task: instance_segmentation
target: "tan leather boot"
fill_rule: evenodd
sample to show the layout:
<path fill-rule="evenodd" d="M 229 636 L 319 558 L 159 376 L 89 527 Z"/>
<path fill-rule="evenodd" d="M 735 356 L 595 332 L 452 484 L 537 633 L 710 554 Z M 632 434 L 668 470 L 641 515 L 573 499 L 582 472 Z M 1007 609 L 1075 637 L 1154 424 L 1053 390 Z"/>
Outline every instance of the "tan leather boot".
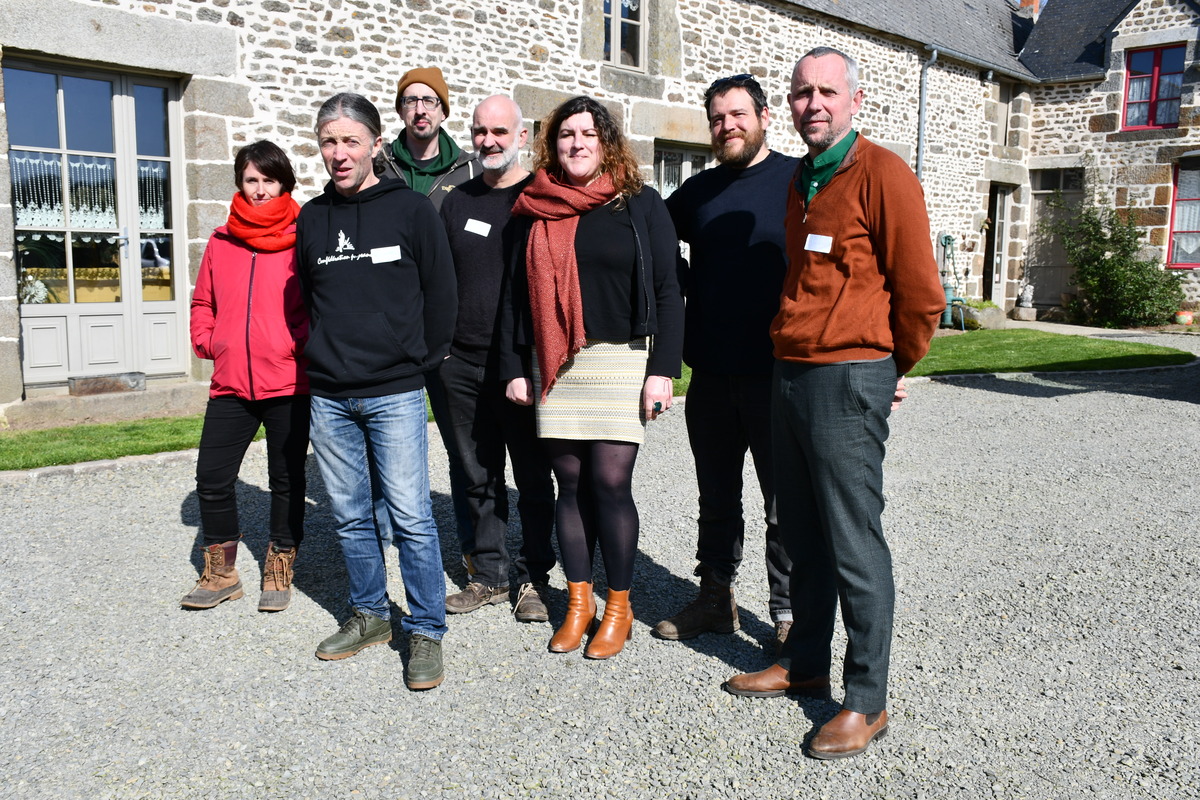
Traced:
<path fill-rule="evenodd" d="M 591 659 L 607 659 L 620 653 L 626 641 L 632 638 L 632 628 L 633 616 L 629 603 L 629 590 L 617 591 L 609 589 L 603 617 L 595 635 L 590 640 L 585 656 Z"/>
<path fill-rule="evenodd" d="M 584 634 L 590 630 L 595 622 L 596 607 L 592 582 L 568 582 L 568 608 L 563 625 L 556 631 L 549 644 L 550 651 L 561 653 L 574 651 L 580 647 Z"/>
<path fill-rule="evenodd" d="M 181 606 L 186 608 L 201 609 L 211 608 L 226 600 L 240 599 L 244 594 L 241 582 L 234 565 L 238 542 L 235 540 L 211 545 L 202 549 L 205 561 L 205 566 L 201 576 L 195 587 L 181 601 Z"/>

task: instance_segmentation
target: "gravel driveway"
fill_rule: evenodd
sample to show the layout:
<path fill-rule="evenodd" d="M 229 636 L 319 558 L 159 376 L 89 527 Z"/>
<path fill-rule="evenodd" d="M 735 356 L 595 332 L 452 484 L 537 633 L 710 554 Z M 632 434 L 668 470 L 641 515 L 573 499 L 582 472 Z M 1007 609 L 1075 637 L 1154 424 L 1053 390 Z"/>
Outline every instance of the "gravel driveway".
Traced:
<path fill-rule="evenodd" d="M 194 492 L 194 452 L 0 476 L 0 615 L 0 796 L 19 798 L 849 798 L 1200 798 L 1200 732 L 1190 715 L 1200 704 L 1200 552 L 1193 527 L 1200 513 L 1200 366 L 1158 371 L 913 381 L 910 398 L 892 418 L 885 523 L 896 561 L 898 596 L 890 704 L 892 733 L 860 758 L 827 764 L 802 757 L 801 743 L 838 708 L 825 701 L 736 698 L 718 688 L 727 676 L 769 664 L 759 641 L 769 635 L 759 502 L 748 463 L 746 499 L 752 520 L 738 592 L 743 628 L 739 634 L 668 643 L 650 638 L 649 629 L 693 591 L 695 484 L 680 408 L 652 425 L 635 476 L 643 532 L 634 586 L 635 638 L 617 659 L 599 662 L 545 652 L 550 626 L 517 624 L 503 605 L 450 619 L 444 685 L 423 694 L 404 690 L 402 637 L 342 662 L 318 662 L 312 650 L 345 616 L 345 575 L 319 478 L 311 458 L 309 536 L 296 567 L 296 600 L 280 614 L 257 614 L 257 573 L 266 548 L 266 461 L 257 447 L 246 460 L 239 492 L 246 536 L 239 561 L 248 596 L 203 613 L 182 611 L 177 602 L 197 577 L 198 512 Z M 431 446 L 431 468 L 451 590 L 460 585 L 444 455 Z M 1160 336 L 1148 340 L 1199 351 L 1200 337 Z M 565 610 L 562 574 L 555 570 L 552 618 Z M 393 598 L 403 598 L 394 556 L 389 553 Z"/>

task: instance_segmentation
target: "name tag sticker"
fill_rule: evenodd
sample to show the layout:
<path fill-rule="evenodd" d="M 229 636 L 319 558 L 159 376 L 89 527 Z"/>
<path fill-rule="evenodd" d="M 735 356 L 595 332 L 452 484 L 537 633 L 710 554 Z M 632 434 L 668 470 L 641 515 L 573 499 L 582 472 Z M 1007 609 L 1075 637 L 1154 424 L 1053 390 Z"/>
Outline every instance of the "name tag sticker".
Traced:
<path fill-rule="evenodd" d="M 392 262 L 401 260 L 401 251 L 398 245 L 393 246 L 374 248 L 370 251 L 371 262 L 376 264 Z"/>
<path fill-rule="evenodd" d="M 468 219 L 465 225 L 465 231 L 486 237 L 490 234 L 491 224 L 475 219 Z"/>
<path fill-rule="evenodd" d="M 806 242 L 805 249 L 810 251 L 822 253 L 830 253 L 832 245 L 832 237 L 828 236 L 813 234 L 809 234 Z"/>

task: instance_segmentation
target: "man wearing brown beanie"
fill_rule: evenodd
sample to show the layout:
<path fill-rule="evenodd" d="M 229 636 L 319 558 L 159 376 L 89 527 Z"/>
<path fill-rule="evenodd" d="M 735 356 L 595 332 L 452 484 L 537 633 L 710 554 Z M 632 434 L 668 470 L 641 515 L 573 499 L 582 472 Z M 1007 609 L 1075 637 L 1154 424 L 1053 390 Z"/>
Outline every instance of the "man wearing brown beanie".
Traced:
<path fill-rule="evenodd" d="M 464 152 L 441 128 L 449 113 L 449 90 L 441 71 L 438 67 L 413 68 L 399 78 L 395 107 L 406 125 L 392 142 L 385 142 L 375 161 L 375 174 L 395 178 L 429 198 L 438 210 L 449 191 L 483 172 L 473 153 Z M 474 573 L 468 555 L 474 547 L 474 530 L 466 501 L 467 479 L 462 460 L 447 422 L 450 416 L 441 382 L 431 375 L 427 383 L 427 390 L 442 441 L 447 450 L 457 532 L 464 565 L 469 576 Z"/>
<path fill-rule="evenodd" d="M 386 142 L 376 162 L 376 172 L 399 179 L 412 188 L 430 197 L 435 207 L 439 208 L 447 192 L 481 172 L 475 160 L 475 154 L 462 151 L 441 128 L 449 113 L 449 90 L 441 71 L 436 67 L 410 69 L 399 79 L 395 107 L 406 125 L 393 142 Z"/>

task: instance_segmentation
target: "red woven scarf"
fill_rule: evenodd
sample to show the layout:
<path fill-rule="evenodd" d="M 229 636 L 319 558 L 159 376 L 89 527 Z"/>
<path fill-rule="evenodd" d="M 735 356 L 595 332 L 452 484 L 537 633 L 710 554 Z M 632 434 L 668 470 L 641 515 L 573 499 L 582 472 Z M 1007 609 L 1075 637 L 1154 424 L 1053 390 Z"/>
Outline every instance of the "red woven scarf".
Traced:
<path fill-rule="evenodd" d="M 227 223 L 228 231 L 257 251 L 270 252 L 282 251 L 294 246 L 296 237 L 293 225 L 299 212 L 299 206 L 291 197 L 290 193 L 284 193 L 260 206 L 252 206 L 239 191 L 234 195 Z"/>
<path fill-rule="evenodd" d="M 556 380 L 558 370 L 584 346 L 586 339 L 575 246 L 575 238 L 580 215 L 612 200 L 616 193 L 610 174 L 602 174 L 586 187 L 577 187 L 563 182 L 541 169 L 517 199 L 512 213 L 534 218 L 527 247 L 526 263 L 537 358 L 542 381 L 541 398 L 543 402 Z"/>

